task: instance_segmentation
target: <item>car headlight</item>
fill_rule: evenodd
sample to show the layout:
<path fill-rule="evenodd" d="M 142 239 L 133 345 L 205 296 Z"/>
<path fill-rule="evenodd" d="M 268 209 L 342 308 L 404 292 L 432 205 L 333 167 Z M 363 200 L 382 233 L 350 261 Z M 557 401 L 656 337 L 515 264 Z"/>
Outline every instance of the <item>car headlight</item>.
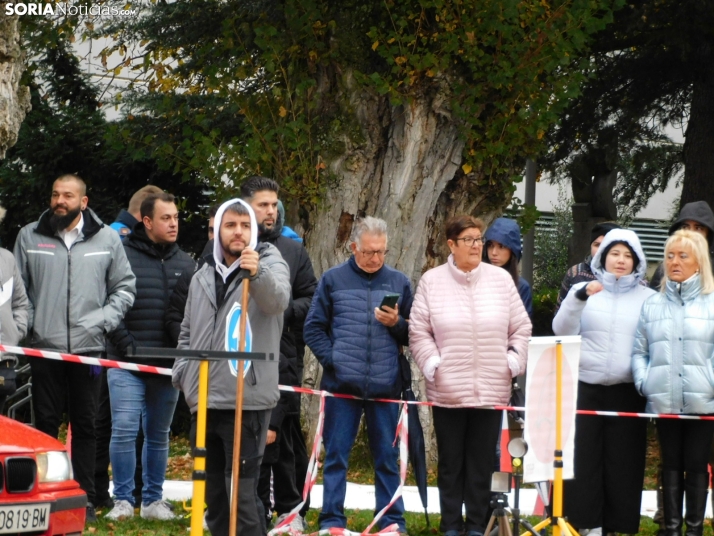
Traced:
<path fill-rule="evenodd" d="M 72 479 L 73 477 L 72 467 L 67 453 L 63 451 L 50 451 L 37 454 L 38 481 L 41 483 L 54 482 L 60 482 Z"/>

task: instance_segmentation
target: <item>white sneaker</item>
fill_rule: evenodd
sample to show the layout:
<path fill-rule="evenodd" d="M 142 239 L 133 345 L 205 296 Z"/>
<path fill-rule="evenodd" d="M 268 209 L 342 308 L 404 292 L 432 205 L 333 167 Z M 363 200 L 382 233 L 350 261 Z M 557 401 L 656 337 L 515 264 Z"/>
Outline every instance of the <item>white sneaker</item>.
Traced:
<path fill-rule="evenodd" d="M 601 526 L 596 528 L 586 529 L 581 529 L 578 531 L 580 535 L 581 536 L 602 536 L 602 530 Z"/>
<path fill-rule="evenodd" d="M 204 531 L 208 531 L 209 530 L 208 525 L 206 519 L 207 515 L 207 511 L 204 512 L 203 523 L 203 529 Z"/>
<path fill-rule="evenodd" d="M 147 505 L 142 504 L 140 516 L 145 519 L 162 520 L 171 520 L 176 519 L 176 515 L 175 515 L 166 501 L 160 500 Z"/>
<path fill-rule="evenodd" d="M 289 525 L 291 532 L 297 532 L 302 533 L 305 528 L 304 521 L 301 515 L 297 513 L 295 517 Z M 279 526 L 288 516 L 290 514 L 287 513 L 279 515 L 276 521 L 275 526 Z"/>
<path fill-rule="evenodd" d="M 105 518 L 113 520 L 117 520 L 134 517 L 134 507 L 128 501 L 124 500 L 116 500 L 113 509 L 104 516 Z"/>

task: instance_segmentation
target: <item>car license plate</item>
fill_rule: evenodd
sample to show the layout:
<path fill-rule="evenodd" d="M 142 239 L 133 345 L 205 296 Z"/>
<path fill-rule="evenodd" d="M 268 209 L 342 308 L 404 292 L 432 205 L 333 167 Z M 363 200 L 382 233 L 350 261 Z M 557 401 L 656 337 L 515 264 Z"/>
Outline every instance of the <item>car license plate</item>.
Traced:
<path fill-rule="evenodd" d="M 45 530 L 49 527 L 50 515 L 50 503 L 36 503 L 33 504 L 0 505 L 0 534 L 13 534 Z"/>

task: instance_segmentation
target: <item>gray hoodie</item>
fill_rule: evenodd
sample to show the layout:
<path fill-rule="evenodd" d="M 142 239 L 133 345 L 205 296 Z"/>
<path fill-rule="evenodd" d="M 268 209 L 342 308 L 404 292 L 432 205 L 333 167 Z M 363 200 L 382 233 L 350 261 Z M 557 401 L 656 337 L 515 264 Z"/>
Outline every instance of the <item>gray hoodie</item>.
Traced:
<path fill-rule="evenodd" d="M 119 236 L 113 229 L 104 225 L 90 208 L 82 211 L 84 224 L 81 234 L 68 250 L 63 240 L 53 232 L 49 224 L 49 211 L 44 212 L 39 220 L 22 228 L 15 243 L 14 253 L 30 302 L 31 343 L 33 347 L 77 354 L 105 351 L 105 334 L 115 329 L 133 303 L 135 294 L 135 277 L 131 269 Z"/>
<path fill-rule="evenodd" d="M 283 322 L 283 313 L 289 303 L 291 292 L 289 268 L 276 247 L 269 244 L 260 244 L 256 249 L 259 253 L 259 271 L 250 280 L 248 315 L 252 330 L 252 350 L 256 352 L 274 353 L 274 362 L 254 362 L 246 375 L 243 408 L 247 410 L 262 410 L 274 408 L 279 398 L 278 381 L 278 363 Z M 207 263 L 194 275 L 190 286 L 178 344 L 179 349 L 213 350 L 225 351 L 226 318 L 233 304 L 241 302 L 243 283 L 242 273 L 238 273 L 229 283 L 222 304 L 218 306 L 216 295 L 217 282 L 216 260 L 210 257 Z M 236 378 L 231 372 L 227 361 L 212 361 L 209 366 L 209 386 L 208 409 L 234 410 L 236 397 Z M 172 379 L 174 386 L 182 390 L 192 413 L 197 412 L 198 394 L 198 374 L 199 362 L 195 360 L 177 359 L 174 365 Z M 220 221 L 216 215 L 216 229 L 220 229 Z M 257 227 L 252 231 L 257 237 Z"/>
<path fill-rule="evenodd" d="M 8 250 L 0 248 L 0 343 L 13 346 L 18 345 L 21 339 L 27 334 L 30 304 L 14 256 Z M 17 358 L 13 355 L 4 353 L 0 355 L 0 360 L 9 360 L 16 364 Z"/>

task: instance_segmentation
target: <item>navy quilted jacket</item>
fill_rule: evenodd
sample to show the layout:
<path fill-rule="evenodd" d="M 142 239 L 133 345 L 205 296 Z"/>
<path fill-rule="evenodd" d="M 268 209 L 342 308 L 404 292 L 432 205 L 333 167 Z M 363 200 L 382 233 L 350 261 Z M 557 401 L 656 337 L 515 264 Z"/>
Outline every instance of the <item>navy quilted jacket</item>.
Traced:
<path fill-rule="evenodd" d="M 399 346 L 408 344 L 408 326 L 406 320 L 409 316 L 413 298 L 410 282 L 404 274 L 386 265 L 376 272 L 369 274 L 360 269 L 352 256 L 348 261 L 325 272 L 320 280 L 304 325 L 304 339 L 323 367 L 321 388 L 328 391 L 366 397 L 399 397 L 401 390 L 399 378 Z M 393 328 L 387 328 L 375 318 L 374 311 L 386 293 L 400 293 L 399 306 L 400 320 Z"/>

